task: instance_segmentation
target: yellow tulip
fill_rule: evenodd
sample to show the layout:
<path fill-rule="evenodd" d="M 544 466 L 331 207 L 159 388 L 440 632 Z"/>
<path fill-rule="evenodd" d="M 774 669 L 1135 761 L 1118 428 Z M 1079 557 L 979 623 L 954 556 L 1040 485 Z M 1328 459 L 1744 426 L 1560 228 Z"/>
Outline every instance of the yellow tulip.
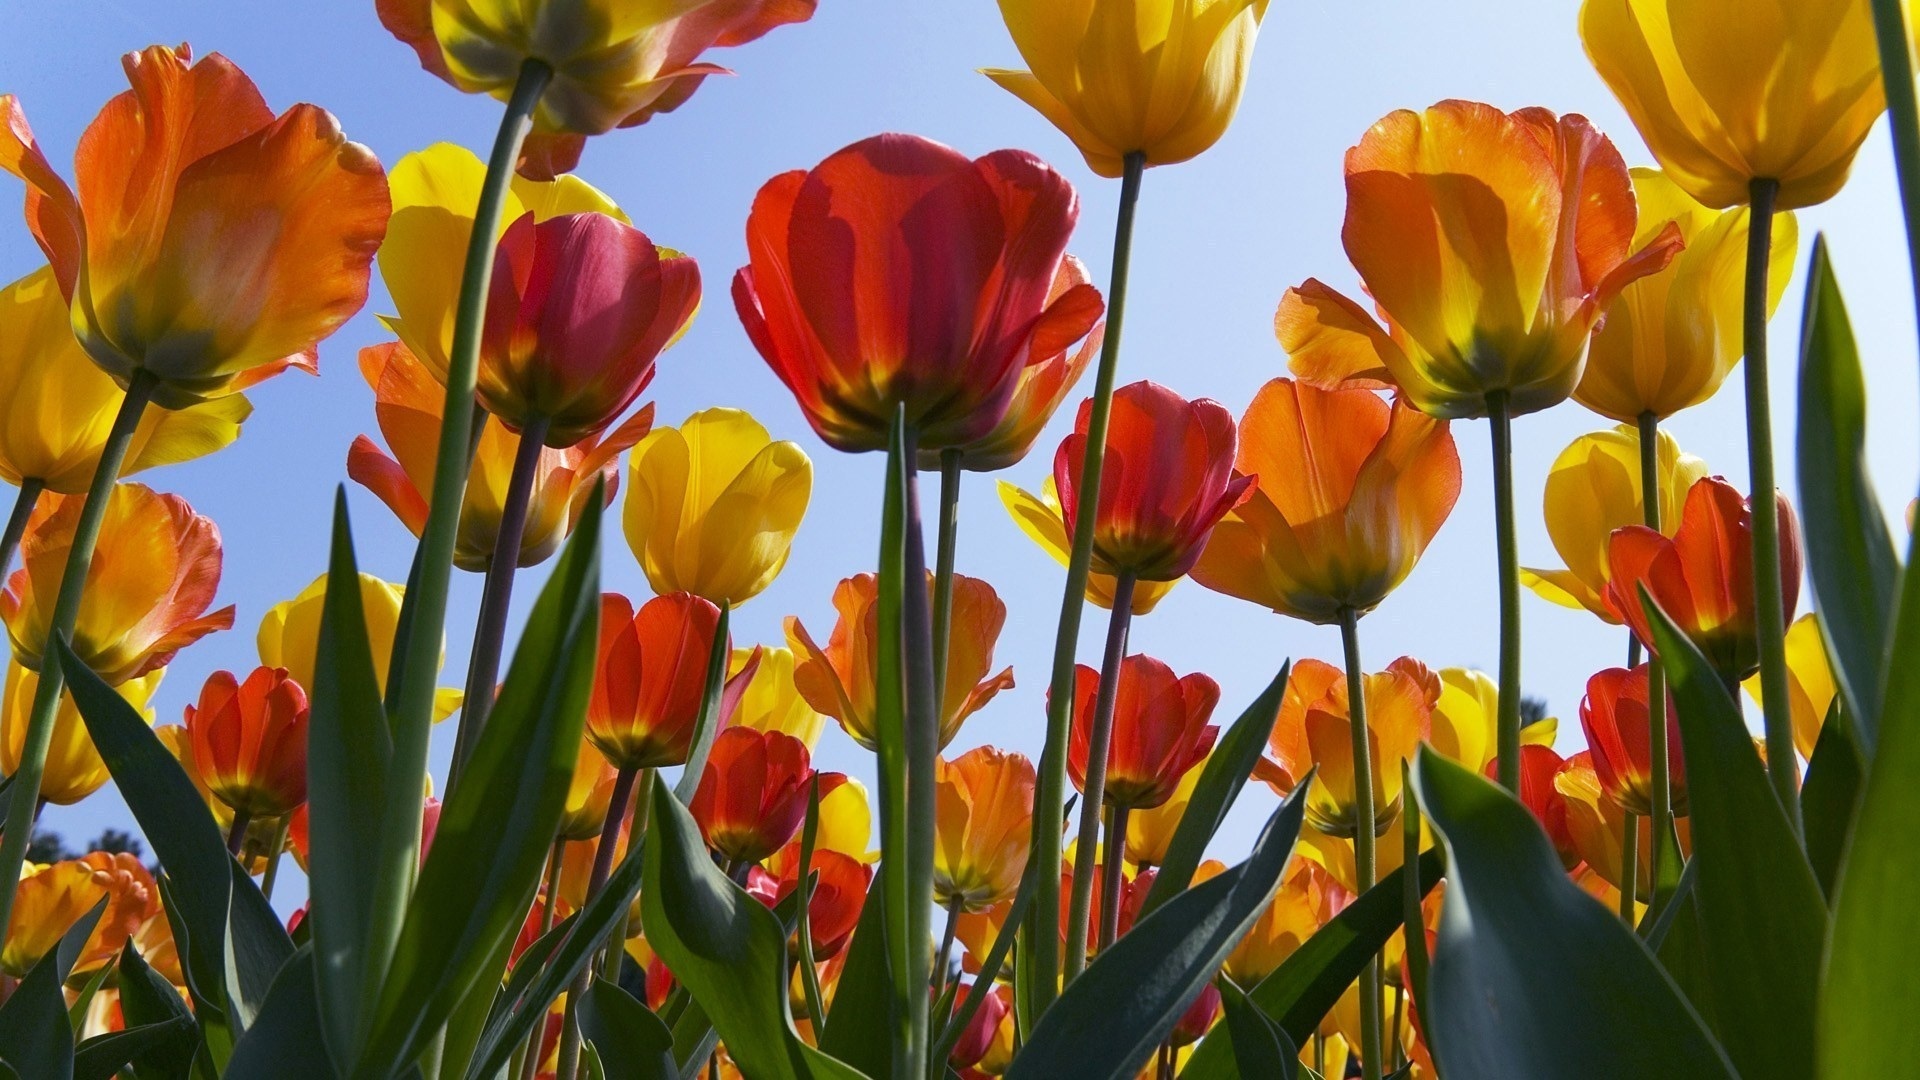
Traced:
<path fill-rule="evenodd" d="M 1206 765 L 1204 759 L 1186 771 L 1171 796 L 1164 803 L 1150 808 L 1142 807 L 1133 809 L 1127 817 L 1126 859 L 1140 868 L 1163 865 L 1172 840 Z"/>
<path fill-rule="evenodd" d="M 1778 181 L 1781 209 L 1826 202 L 1843 186 L 1855 154 L 1885 106 L 1874 31 L 1866 0 L 1585 0 L 1579 27 L 1590 60 L 1625 108 L 1657 160 L 1677 184 L 1702 203 L 1715 208 L 1747 204 L 1754 179 Z"/>
<path fill-rule="evenodd" d="M 1325 869 L 1311 861 L 1296 858 L 1289 865 L 1268 906 L 1228 956 L 1223 971 L 1241 987 L 1253 987 L 1268 976 L 1352 898 Z"/>
<path fill-rule="evenodd" d="M 1623 526 L 1644 524 L 1638 428 L 1625 425 L 1579 437 L 1556 458 L 1546 483 L 1544 512 L 1549 536 L 1567 569 L 1521 569 L 1521 580 L 1539 596 L 1566 607 L 1584 608 L 1609 623 L 1620 624 L 1604 598 L 1610 578 L 1608 550 L 1612 533 Z M 1660 431 L 1657 453 L 1661 485 L 1659 492 L 1661 531 L 1671 537 L 1679 527 L 1687 492 L 1710 471 L 1704 461 L 1681 450 L 1670 434 Z"/>
<path fill-rule="evenodd" d="M 794 684 L 795 654 L 789 647 L 761 646 L 758 667 L 742 693 L 731 723 L 761 731 L 779 731 L 799 739 L 812 751 L 816 746 L 826 718 L 814 710 L 800 694 Z M 730 659 L 728 678 L 741 674 L 754 649 L 735 648 Z"/>
<path fill-rule="evenodd" d="M 588 841 L 598 838 L 605 823 L 618 773 L 591 742 L 582 738 L 571 776 L 561 820 L 557 833 L 564 841 Z"/>
<path fill-rule="evenodd" d="M 0 290 L 0 369 L 0 479 L 17 486 L 32 480 L 57 493 L 78 494 L 86 490 L 124 393 L 87 355 L 74 335 L 68 309 L 51 267 L 44 267 Z M 235 394 L 179 410 L 149 409 L 143 413 L 121 475 L 204 456 L 233 443 L 252 409 L 244 396 Z"/>
<path fill-rule="evenodd" d="M 1573 396 L 1579 403 L 1618 422 L 1633 424 L 1645 413 L 1660 419 L 1701 403 L 1716 393 L 1744 352 L 1742 329 L 1748 212 L 1743 206 L 1716 212 L 1690 198 L 1668 175 L 1648 168 L 1630 171 L 1639 208 L 1636 245 L 1648 244 L 1672 221 L 1687 245 L 1665 269 L 1628 284 L 1610 306 L 1591 342 L 1587 365 Z M 1775 216 L 1771 240 L 1769 314 L 1777 307 L 1791 275 L 1798 242 L 1796 220 L 1788 213 Z"/>
<path fill-rule="evenodd" d="M 627 539 L 656 593 L 691 592 L 712 602 L 737 605 L 761 593 L 784 568 L 811 494 L 812 464 L 796 442 L 772 440 L 765 428 L 743 410 L 715 408 L 694 414 L 679 428 L 655 428 L 631 452 L 630 483 L 623 519 Z"/>
<path fill-rule="evenodd" d="M 292 679 L 304 688 L 312 687 L 328 576 L 323 573 L 291 600 L 272 606 L 263 617 L 256 636 L 257 649 L 263 666 L 285 668 Z M 406 589 L 362 571 L 359 576 L 361 599 L 377 682 L 384 694 L 393 644 Z M 434 714 L 436 721 L 445 719 L 460 707 L 461 692 L 444 688 L 437 691 Z"/>
<path fill-rule="evenodd" d="M 1802 757 L 1810 761 L 1837 691 L 1822 632 L 1815 614 L 1809 613 L 1798 617 L 1788 628 L 1785 641 L 1790 699 L 1790 712 L 1795 748 Z M 1755 674 L 1744 681 L 1744 686 L 1757 704 L 1761 701 L 1760 676 Z"/>
<path fill-rule="evenodd" d="M 999 0 L 1003 18 L 1029 70 L 986 69 L 984 74 L 1031 106 L 1075 143 L 1095 172 L 1108 177 L 1122 176 L 1124 157 L 1139 152 L 1149 166 L 1182 162 L 1203 153 L 1224 134 L 1238 104 L 1267 0 Z"/>
<path fill-rule="evenodd" d="M 1492 676 L 1476 669 L 1454 667 L 1439 670 L 1440 694 L 1433 707 L 1429 743 L 1435 750 L 1477 773 L 1482 773 L 1497 754 L 1497 682 Z M 1551 747 L 1557 735 L 1557 719 L 1548 718 L 1526 725 L 1520 732 L 1522 745 L 1538 745 Z"/>
<path fill-rule="evenodd" d="M 1062 566 L 1067 565 L 1072 541 L 1067 533 L 1054 479 L 1048 475 L 1038 496 L 1004 480 L 998 482 L 998 492 L 1004 505 L 1018 527 Z M 1139 580 L 1135 584 L 1131 608 L 1132 615 L 1141 616 L 1151 612 L 1158 603 L 1178 583 L 1176 579 L 1167 581 Z M 1115 583 L 1114 576 L 1089 571 L 1085 599 L 1101 608 L 1111 610 Z"/>
<path fill-rule="evenodd" d="M 69 693 L 62 694 L 41 783 L 41 798 L 57 805 L 72 805 L 98 790 L 110 777 L 107 769 L 96 749 Z M 10 775 L 19 767 L 31 704 L 39 676 L 16 661 L 8 664 L 4 693 L 0 698 L 0 768 Z M 164 667 L 118 685 L 115 690 L 152 725 L 156 714 L 147 707 L 164 673 Z"/>

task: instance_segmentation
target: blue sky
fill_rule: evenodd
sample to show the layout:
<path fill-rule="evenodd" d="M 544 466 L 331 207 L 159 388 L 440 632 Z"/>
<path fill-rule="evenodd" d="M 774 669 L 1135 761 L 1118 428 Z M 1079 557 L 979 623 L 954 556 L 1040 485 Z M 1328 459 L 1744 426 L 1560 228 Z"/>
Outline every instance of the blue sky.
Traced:
<path fill-rule="evenodd" d="M 824 0 L 816 19 L 713 57 L 739 74 L 710 80 L 680 112 L 591 141 L 579 173 L 614 196 L 644 232 L 699 259 L 708 302 L 689 335 L 663 358 L 649 395 L 665 424 L 712 405 L 740 406 L 806 448 L 817 468 L 814 502 L 782 579 L 735 614 L 736 642 L 780 642 L 782 616 L 797 613 L 818 636 L 831 629 L 833 584 L 873 565 L 881 459 L 827 450 L 749 344 L 726 297 L 752 196 L 764 180 L 880 130 L 916 132 L 976 154 L 1007 146 L 1032 149 L 1071 177 L 1084 200 L 1073 248 L 1105 284 L 1117 183 L 1094 177 L 1054 128 L 975 71 L 1020 63 L 991 0 Z M 1240 412 L 1263 381 L 1285 372 L 1270 320 L 1283 289 L 1309 276 L 1356 285 L 1337 238 L 1344 202 L 1340 155 L 1380 115 L 1454 96 L 1588 114 L 1634 164 L 1652 164 L 1632 126 L 1586 61 L 1576 33 L 1576 0 L 1374 1 L 1284 0 L 1269 11 L 1238 120 L 1221 143 L 1195 162 L 1149 171 L 1141 204 L 1121 381 L 1150 378 Z M 0 92 L 17 93 L 51 159 L 66 173 L 75 140 L 101 104 L 124 87 L 118 55 L 150 44 L 184 42 L 232 57 L 279 110 L 301 100 L 326 106 L 386 163 L 441 139 L 485 151 L 499 116 L 497 102 L 460 94 L 422 71 L 362 0 L 289 4 L 236 0 L 15 4 L 0 42 Z M 354 353 L 385 338 L 373 316 L 391 309 L 377 278 L 368 308 L 320 348 L 322 376 L 283 375 L 252 394 L 257 409 L 238 445 L 213 458 L 144 475 L 143 481 L 183 495 L 221 526 L 227 550 L 221 602 L 239 605 L 237 628 L 191 647 L 172 666 L 156 700 L 161 723 L 175 723 L 210 670 L 254 666 L 253 630 L 265 608 L 296 593 L 324 568 L 329 503 L 354 435 L 377 432 Z M 1814 232 L 1827 232 L 1869 369 L 1872 472 L 1892 508 L 1916 488 L 1916 389 L 1912 304 L 1885 127 L 1871 136 L 1845 192 L 1802 216 L 1802 256 L 1772 332 L 1778 461 L 1790 495 L 1801 277 Z M 1408 653 L 1436 666 L 1494 664 L 1497 620 L 1486 424 L 1456 423 L 1466 480 L 1458 507 L 1410 580 L 1361 626 L 1368 669 Z M 959 570 L 992 581 L 1010 609 L 997 658 L 1014 666 L 1018 685 L 968 722 L 952 749 L 990 742 L 1036 755 L 1062 571 L 1006 518 L 988 480 L 971 476 L 963 500 Z M 1231 720 L 1288 656 L 1338 659 L 1338 636 L 1185 583 L 1133 629 L 1132 647 L 1222 682 L 1221 721 Z M 1563 719 L 1560 749 L 1579 747 L 1576 705 L 1587 675 L 1623 660 L 1623 632 L 1526 596 L 1525 686 Z M 1608 423 L 1570 402 L 1516 422 L 1521 562 L 1557 565 L 1538 512 L 1546 470 L 1563 445 Z M 1738 377 L 1712 401 L 1671 421 L 1680 443 L 1743 488 L 1746 472 Z M 414 542 L 379 501 L 349 485 L 362 567 L 401 580 Z M 74 843 L 129 816 L 110 788 L 77 808 L 49 810 L 45 821 Z M 446 684 L 458 686 L 481 584 L 477 575 L 458 573 L 451 605 Z M 17 216 L 0 225 L 0 275 L 11 281 L 43 261 Z M 1222 853 L 1242 849 L 1275 800 L 1262 788 L 1244 797 L 1218 843 Z M 644 597 L 647 583 L 618 534 L 608 535 L 605 586 Z M 831 727 L 817 752 L 821 766 L 871 776 L 870 756 Z M 1039 483 L 1072 412 L 1066 408 L 1033 458 L 1002 475 L 1031 488 Z M 514 606 L 523 615 L 545 568 L 524 574 Z M 1096 657 L 1103 619 L 1087 618 L 1081 656 Z M 436 772 L 451 749 L 450 726 L 436 736 Z M 17 206 L 18 186 L 0 180 L 0 205 Z"/>

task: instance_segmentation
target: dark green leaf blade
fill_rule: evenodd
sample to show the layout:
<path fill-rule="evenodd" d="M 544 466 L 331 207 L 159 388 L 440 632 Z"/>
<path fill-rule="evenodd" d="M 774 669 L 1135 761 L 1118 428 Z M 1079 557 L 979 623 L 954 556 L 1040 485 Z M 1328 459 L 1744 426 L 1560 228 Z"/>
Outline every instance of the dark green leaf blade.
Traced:
<path fill-rule="evenodd" d="M 596 976 L 579 1006 L 579 1024 L 583 1038 L 597 1050 L 608 1080 L 674 1080 L 679 1073 L 672 1056 L 672 1033 L 657 1015 L 618 986 Z"/>
<path fill-rule="evenodd" d="M 1224 1019 L 1239 1072 L 1244 1076 L 1292 1080 L 1297 1072 L 1298 1050 L 1284 1031 L 1248 999 L 1247 995 L 1228 979 L 1222 977 L 1217 983 L 1222 999 Z"/>
<path fill-rule="evenodd" d="M 85 944 L 108 906 L 104 897 L 66 931 L 56 946 L 35 963 L 0 1009 L 0 1059 L 12 1067 L 23 1077 L 63 1080 L 73 1074 L 75 1057 L 74 1040 L 62 987 Z"/>
<path fill-rule="evenodd" d="M 189 1046 L 197 1029 L 191 1018 L 177 1018 L 159 1023 L 128 1027 L 121 1031 L 109 1032 L 83 1041 L 74 1049 L 73 1080 L 110 1080 L 137 1058 L 163 1051 L 186 1040 Z"/>
<path fill-rule="evenodd" d="M 840 981 L 832 1000 L 819 1044 L 825 1052 L 863 1071 L 874 1080 L 887 1080 L 891 1075 L 890 1039 L 893 1029 L 890 1013 L 892 1007 L 887 960 L 883 881 L 876 874 L 849 945 Z"/>
<path fill-rule="evenodd" d="M 1836 698 L 1821 728 L 1800 794 L 1807 856 L 1824 894 L 1832 901 L 1838 885 L 1842 861 L 1866 779 L 1867 763 L 1841 702 Z"/>
<path fill-rule="evenodd" d="M 130 939 L 122 950 L 118 966 L 121 1011 L 128 1027 L 160 1026 L 173 1021 L 186 1021 L 185 1035 L 138 1053 L 132 1063 L 137 1080 L 154 1080 L 184 1075 L 190 1066 L 199 1037 L 197 1023 L 176 989 L 148 965 Z"/>
<path fill-rule="evenodd" d="M 711 746 L 726 718 L 721 715 L 726 679 L 730 658 L 730 607 L 722 604 L 708 656 L 707 678 L 686 763 L 673 792 L 684 803 L 690 803 L 702 777 Z"/>
<path fill-rule="evenodd" d="M 237 1041 L 221 1080 L 338 1080 L 322 1031 L 311 946 L 301 948 L 279 973 L 255 1021 Z"/>

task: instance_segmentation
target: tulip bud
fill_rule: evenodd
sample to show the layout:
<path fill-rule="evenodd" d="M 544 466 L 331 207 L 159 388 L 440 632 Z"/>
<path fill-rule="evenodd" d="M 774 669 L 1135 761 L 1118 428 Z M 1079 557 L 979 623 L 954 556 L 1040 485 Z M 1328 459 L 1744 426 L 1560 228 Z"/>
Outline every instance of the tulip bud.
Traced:
<path fill-rule="evenodd" d="M 684 592 L 649 599 L 636 613 L 626 597 L 611 593 L 603 595 L 598 668 L 585 723 L 586 737 L 616 769 L 631 770 L 679 765 L 686 761 L 704 699 L 713 640 L 718 628 L 719 610 L 709 602 Z"/>
<path fill-rule="evenodd" d="M 735 863 L 756 863 L 779 850 L 797 832 L 805 816 L 814 773 L 806 747 L 799 740 L 777 732 L 764 733 L 736 727 L 723 730 L 715 740 L 689 809 L 710 846 Z"/>
<path fill-rule="evenodd" d="M 306 800 L 308 703 L 306 692 L 281 668 L 259 667 L 240 683 L 230 672 L 216 671 L 205 683 L 197 706 L 186 707 L 185 722 L 196 765 L 212 793 L 236 812 L 263 819 L 283 817 Z"/>

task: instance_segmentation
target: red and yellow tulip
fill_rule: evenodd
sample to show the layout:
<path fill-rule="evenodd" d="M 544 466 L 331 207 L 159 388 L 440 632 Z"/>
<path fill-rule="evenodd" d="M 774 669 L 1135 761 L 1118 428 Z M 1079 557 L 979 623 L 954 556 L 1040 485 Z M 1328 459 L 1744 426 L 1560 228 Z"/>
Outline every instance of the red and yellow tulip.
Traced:
<path fill-rule="evenodd" d="M 186 707 L 184 720 L 198 772 L 213 794 L 235 811 L 257 818 L 281 818 L 306 801 L 308 700 L 304 687 L 290 679 L 285 669 L 258 667 L 243 682 L 227 671 L 215 671 L 203 687 L 197 704 Z"/>
<path fill-rule="evenodd" d="M 1003 504 L 1019 528 L 1062 566 L 1067 566 L 1073 539 L 1067 530 L 1054 478 L 1049 474 L 1043 481 L 1040 493 L 1036 495 L 1003 480 L 998 483 L 998 492 Z M 1147 615 L 1177 583 L 1179 579 L 1164 581 L 1138 581 L 1133 589 L 1130 613 L 1135 616 Z M 1116 583 L 1113 575 L 1090 570 L 1087 577 L 1086 600 L 1104 609 L 1112 610 Z"/>
<path fill-rule="evenodd" d="M 1130 809 L 1158 807 L 1170 799 L 1184 776 L 1208 755 L 1218 734 L 1218 726 L 1207 723 L 1219 699 L 1219 685 L 1201 672 L 1178 677 L 1165 663 L 1145 655 L 1125 656 L 1119 668 L 1102 800 L 1110 806 Z M 1075 694 L 1068 750 L 1068 773 L 1076 787 L 1084 789 L 1100 673 L 1082 664 L 1076 668 Z"/>
<path fill-rule="evenodd" d="M 1608 668 L 1590 678 L 1580 706 L 1581 725 L 1587 739 L 1590 763 L 1604 793 L 1625 811 L 1645 816 L 1653 812 L 1653 789 L 1649 694 L 1649 665 L 1642 664 L 1632 669 Z M 1677 708 L 1669 695 L 1665 710 L 1672 804 L 1675 814 L 1686 814 L 1687 790 Z"/>
<path fill-rule="evenodd" d="M 935 758 L 934 898 L 939 905 L 980 912 L 1012 897 L 1027 863 L 1036 776 L 1032 762 L 1025 756 L 982 745 L 949 761 Z"/>
<path fill-rule="evenodd" d="M 711 848 L 740 863 L 756 863 L 778 851 L 791 840 L 804 820 L 815 773 L 805 745 L 785 734 L 734 727 L 722 731 L 714 742 L 689 809 Z"/>
<path fill-rule="evenodd" d="M 630 600 L 617 593 L 603 595 L 598 665 L 585 723 L 586 738 L 618 769 L 631 770 L 678 765 L 686 761 L 704 699 L 710 658 L 719 621 L 719 608 L 687 592 L 652 598 L 635 611 Z"/>

